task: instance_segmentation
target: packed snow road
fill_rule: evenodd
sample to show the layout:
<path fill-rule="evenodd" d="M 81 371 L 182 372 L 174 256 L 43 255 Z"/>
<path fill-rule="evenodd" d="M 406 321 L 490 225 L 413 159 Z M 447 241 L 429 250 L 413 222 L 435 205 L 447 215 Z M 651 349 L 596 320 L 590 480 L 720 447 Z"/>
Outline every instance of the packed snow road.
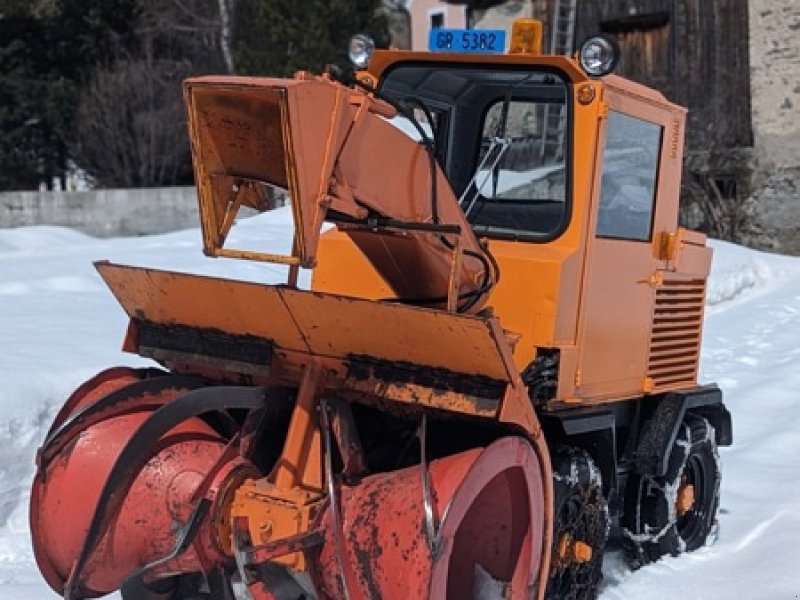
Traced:
<path fill-rule="evenodd" d="M 757 253 L 724 243 L 715 243 L 715 261 L 710 284 L 700 380 L 720 384 L 734 419 L 734 446 L 722 450 L 723 476 L 719 537 L 715 545 L 632 572 L 618 553 L 607 556 L 602 600 L 716 599 L 797 600 L 800 595 L 800 460 L 800 259 Z M 273 281 L 282 277 L 279 267 L 203 258 L 197 230 L 137 239 L 95 240 L 64 228 L 39 227 L 0 231 L 0 600 L 32 600 L 56 598 L 39 575 L 32 553 L 27 522 L 28 492 L 36 449 L 63 400 L 82 381 L 103 368 L 117 364 L 141 365 L 147 362 L 119 350 L 127 319 L 90 264 L 97 259 L 259 281 Z M 290 214 L 286 209 L 243 222 L 240 234 L 249 244 L 261 240 L 277 240 L 259 248 L 268 251 L 283 249 L 291 242 Z"/>

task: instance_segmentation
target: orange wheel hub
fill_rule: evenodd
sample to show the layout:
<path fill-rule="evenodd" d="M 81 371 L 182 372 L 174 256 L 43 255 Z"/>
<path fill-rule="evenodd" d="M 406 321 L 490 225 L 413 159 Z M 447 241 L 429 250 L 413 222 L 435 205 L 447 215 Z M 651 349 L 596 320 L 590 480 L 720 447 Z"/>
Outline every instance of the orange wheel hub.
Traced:
<path fill-rule="evenodd" d="M 676 500 L 676 510 L 679 517 L 683 516 L 693 509 L 695 502 L 695 489 L 693 485 L 688 483 L 683 483 L 678 490 Z"/>

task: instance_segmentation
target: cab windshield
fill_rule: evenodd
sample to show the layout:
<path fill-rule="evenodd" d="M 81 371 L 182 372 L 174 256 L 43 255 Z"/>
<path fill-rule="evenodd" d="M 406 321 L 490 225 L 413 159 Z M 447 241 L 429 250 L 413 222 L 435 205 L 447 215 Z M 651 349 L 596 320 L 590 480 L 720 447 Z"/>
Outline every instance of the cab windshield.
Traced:
<path fill-rule="evenodd" d="M 418 120 L 435 138 L 438 159 L 460 201 L 462 208 L 478 234 L 493 237 L 551 240 L 563 230 L 568 220 L 569 199 L 565 173 L 569 155 L 568 83 L 559 73 L 551 70 L 492 65 L 485 66 L 427 63 L 401 63 L 388 70 L 381 83 L 381 92 L 396 101 L 412 107 Z M 396 124 L 405 130 L 414 130 L 401 122 Z"/>

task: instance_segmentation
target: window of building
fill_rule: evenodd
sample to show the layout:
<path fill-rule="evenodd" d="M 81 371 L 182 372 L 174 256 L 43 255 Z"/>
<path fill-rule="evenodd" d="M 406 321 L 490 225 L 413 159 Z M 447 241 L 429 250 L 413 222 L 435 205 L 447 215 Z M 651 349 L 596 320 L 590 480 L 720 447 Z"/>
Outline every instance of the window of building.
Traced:
<path fill-rule="evenodd" d="M 611 111 L 607 123 L 597 230 L 597 236 L 629 240 L 646 241 L 651 240 L 656 183 L 662 136 L 662 126 L 617 112 Z"/>
<path fill-rule="evenodd" d="M 445 19 L 445 13 L 441 12 L 430 13 L 430 25 L 431 29 L 439 29 L 444 27 Z"/>

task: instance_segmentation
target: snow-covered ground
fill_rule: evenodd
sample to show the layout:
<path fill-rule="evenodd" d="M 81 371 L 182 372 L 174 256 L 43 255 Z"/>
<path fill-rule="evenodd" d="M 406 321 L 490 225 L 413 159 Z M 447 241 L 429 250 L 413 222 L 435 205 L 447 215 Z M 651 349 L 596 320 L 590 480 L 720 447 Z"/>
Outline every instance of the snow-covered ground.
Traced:
<path fill-rule="evenodd" d="M 716 241 L 702 360 L 702 381 L 719 383 L 734 418 L 734 447 L 722 450 L 723 477 L 719 540 L 713 546 L 631 572 L 618 555 L 607 556 L 602 600 L 715 599 L 800 599 L 800 453 L 800 259 L 763 254 Z M 32 600 L 56 598 L 39 575 L 32 554 L 27 523 L 28 494 L 35 450 L 63 400 L 79 383 L 101 369 L 116 364 L 138 365 L 147 362 L 119 350 L 127 319 L 90 264 L 97 259 L 260 281 L 273 281 L 283 276 L 279 267 L 202 257 L 197 230 L 136 239 L 98 240 L 61 228 L 34 227 L 0 231 L 0 600 Z M 278 250 L 265 240 L 276 239 L 284 251 L 291 239 L 290 213 L 285 209 L 240 223 L 240 236 L 250 244 L 259 240 L 264 250 Z"/>

